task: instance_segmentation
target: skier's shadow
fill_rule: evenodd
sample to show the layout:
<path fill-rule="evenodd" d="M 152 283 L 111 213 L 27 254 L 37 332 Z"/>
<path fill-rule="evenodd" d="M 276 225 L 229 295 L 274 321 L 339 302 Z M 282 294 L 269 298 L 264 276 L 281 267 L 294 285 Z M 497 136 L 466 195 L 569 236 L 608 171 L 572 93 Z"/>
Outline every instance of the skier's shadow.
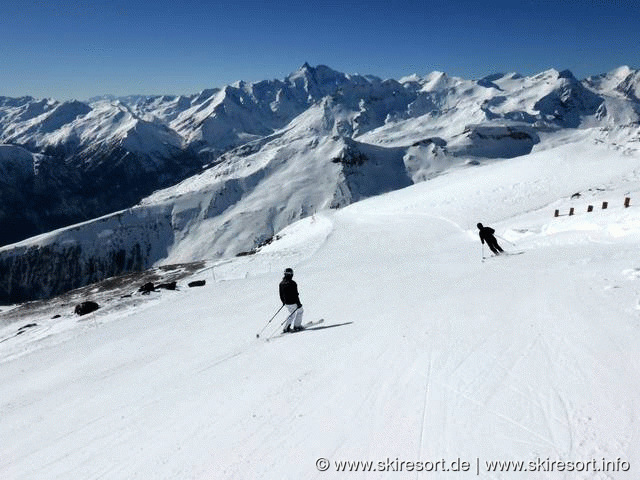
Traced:
<path fill-rule="evenodd" d="M 352 320 L 351 322 L 339 323 L 341 324 L 326 325 L 306 328 L 305 331 L 312 331 L 321 330 L 339 327 L 349 325 L 354 323 Z"/>

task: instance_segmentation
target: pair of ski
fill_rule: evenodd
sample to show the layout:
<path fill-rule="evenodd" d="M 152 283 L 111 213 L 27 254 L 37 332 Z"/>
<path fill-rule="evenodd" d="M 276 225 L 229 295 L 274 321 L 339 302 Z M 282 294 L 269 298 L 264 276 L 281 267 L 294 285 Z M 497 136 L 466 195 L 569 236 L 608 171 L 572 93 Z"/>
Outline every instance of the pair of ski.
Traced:
<path fill-rule="evenodd" d="M 519 255 L 525 253 L 524 251 L 511 252 L 507 252 L 505 251 L 499 254 L 495 254 L 487 256 L 483 256 L 482 259 L 484 260 L 497 257 L 504 256 L 510 256 Z"/>
<path fill-rule="evenodd" d="M 306 323 L 302 325 L 300 330 L 292 330 L 288 332 L 282 332 L 275 335 L 273 335 L 267 338 L 266 341 L 277 338 L 301 332 L 303 332 L 307 329 L 311 327 L 315 326 L 324 322 L 324 319 L 318 319 L 320 320 L 311 321 Z"/>

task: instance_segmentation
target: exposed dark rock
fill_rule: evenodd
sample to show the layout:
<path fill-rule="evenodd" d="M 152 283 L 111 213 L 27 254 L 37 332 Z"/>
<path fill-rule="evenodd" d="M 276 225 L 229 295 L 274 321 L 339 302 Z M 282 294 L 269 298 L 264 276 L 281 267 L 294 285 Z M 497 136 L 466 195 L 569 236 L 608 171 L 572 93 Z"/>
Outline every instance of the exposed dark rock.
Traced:
<path fill-rule="evenodd" d="M 346 147 L 339 156 L 332 159 L 332 163 L 339 163 L 346 166 L 359 166 L 364 164 L 369 158 L 363 153 L 354 148 Z"/>
<path fill-rule="evenodd" d="M 158 285 L 157 286 L 158 289 L 175 290 L 176 290 L 177 284 L 177 282 L 176 281 L 172 281 L 174 282 L 162 283 Z"/>
<path fill-rule="evenodd" d="M 173 232 L 168 215 L 160 214 L 151 223 L 147 217 L 137 217 L 136 212 L 129 210 L 101 219 L 93 225 L 95 242 L 82 244 L 74 241 L 61 244 L 20 246 L 0 252 L 0 303 L 10 304 L 50 297 L 68 291 L 111 277 L 115 277 L 128 272 L 142 271 L 150 267 L 153 262 L 166 255 L 167 247 L 173 240 Z M 101 231 L 109 233 L 105 236 L 100 236 Z M 73 236 L 75 228 L 68 232 Z"/>
<path fill-rule="evenodd" d="M 196 280 L 198 281 L 193 281 L 188 283 L 188 287 L 200 287 L 205 285 L 207 281 L 203 280 Z"/>
<path fill-rule="evenodd" d="M 32 323 L 25 325 L 18 330 L 15 335 L 20 335 L 24 333 L 27 329 L 32 328 L 37 326 L 37 323 Z"/>
<path fill-rule="evenodd" d="M 82 316 L 93 312 L 100 308 L 96 302 L 90 301 L 85 301 L 80 304 L 76 305 L 74 312 L 76 314 Z"/>
<path fill-rule="evenodd" d="M 266 236 L 266 238 L 257 240 L 255 242 L 256 246 L 250 250 L 238 252 L 235 257 L 240 257 L 245 256 L 252 255 L 258 252 L 260 248 L 261 248 L 272 243 L 272 242 L 281 238 L 279 235 Z"/>
<path fill-rule="evenodd" d="M 441 138 L 437 137 L 431 137 L 423 140 L 418 141 L 412 144 L 412 147 L 425 146 L 432 144 L 434 144 L 439 147 L 446 147 L 447 145 L 447 141 Z"/>
<path fill-rule="evenodd" d="M 148 282 L 144 284 L 137 291 L 143 294 L 148 294 L 151 292 L 155 291 L 155 288 L 153 282 Z"/>

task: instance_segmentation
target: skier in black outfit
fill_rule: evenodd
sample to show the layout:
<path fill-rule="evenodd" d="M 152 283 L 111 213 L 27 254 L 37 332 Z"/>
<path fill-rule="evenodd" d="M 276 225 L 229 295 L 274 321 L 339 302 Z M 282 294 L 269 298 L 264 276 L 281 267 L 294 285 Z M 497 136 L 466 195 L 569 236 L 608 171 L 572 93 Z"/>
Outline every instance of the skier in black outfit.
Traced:
<path fill-rule="evenodd" d="M 496 255 L 498 255 L 504 251 L 497 242 L 497 241 L 494 235 L 495 230 L 489 227 L 483 227 L 482 223 L 478 223 L 477 226 L 479 230 L 479 236 L 483 245 L 486 242 L 491 251 Z"/>
<path fill-rule="evenodd" d="M 293 275 L 293 271 L 290 267 L 284 270 L 284 277 L 279 286 L 279 291 L 280 299 L 290 312 L 283 331 L 284 333 L 294 331 L 298 331 L 303 329 L 302 322 L 303 309 L 300 300 L 296 282 L 292 280 Z M 290 327 L 293 323 L 293 329 Z"/>

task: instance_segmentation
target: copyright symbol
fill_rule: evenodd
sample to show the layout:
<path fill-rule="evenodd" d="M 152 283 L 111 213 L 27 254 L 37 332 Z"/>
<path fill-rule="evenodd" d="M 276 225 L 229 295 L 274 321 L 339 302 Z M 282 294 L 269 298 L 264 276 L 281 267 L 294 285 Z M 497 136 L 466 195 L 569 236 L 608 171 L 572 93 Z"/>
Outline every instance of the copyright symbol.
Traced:
<path fill-rule="evenodd" d="M 323 472 L 327 471 L 330 467 L 330 462 L 328 459 L 324 458 L 318 458 L 316 462 L 316 466 L 319 471 Z"/>

